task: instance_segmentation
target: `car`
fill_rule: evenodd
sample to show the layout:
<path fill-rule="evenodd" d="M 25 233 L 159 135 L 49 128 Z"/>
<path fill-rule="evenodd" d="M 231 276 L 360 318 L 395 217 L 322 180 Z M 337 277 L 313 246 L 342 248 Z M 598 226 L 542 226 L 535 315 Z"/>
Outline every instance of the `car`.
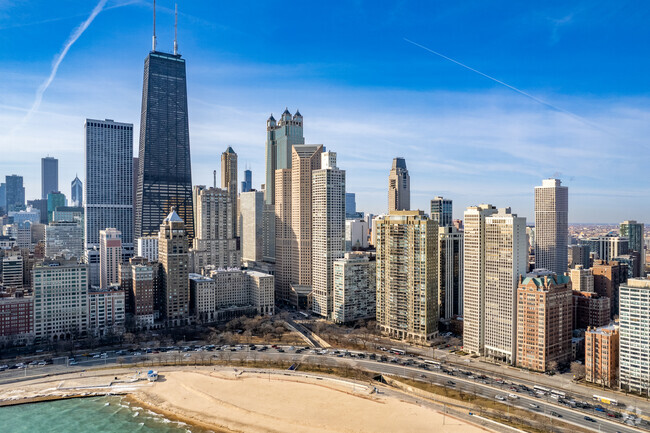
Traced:
<path fill-rule="evenodd" d="M 596 422 L 596 420 L 588 416 L 586 416 L 583 418 L 587 421 L 594 422 Z"/>
<path fill-rule="evenodd" d="M 47 364 L 46 361 L 39 361 L 38 364 L 39 366 L 43 366 Z"/>
<path fill-rule="evenodd" d="M 504 396 L 500 395 L 496 395 L 495 398 L 496 399 L 500 401 L 504 401 L 507 399 Z"/>
<path fill-rule="evenodd" d="M 529 407 L 536 409 L 538 409 L 541 407 L 538 405 L 533 403 L 529 403 Z"/>
<path fill-rule="evenodd" d="M 100 355 L 98 354 L 96 354 L 91 357 L 93 358 L 100 358 Z"/>
<path fill-rule="evenodd" d="M 550 415 L 551 413 L 551 415 L 556 417 L 560 418 L 564 417 L 562 415 L 554 411 L 551 411 Z"/>
<path fill-rule="evenodd" d="M 456 383 L 450 380 L 446 382 L 448 383 L 447 384 L 450 386 L 455 386 L 456 384 Z"/>
<path fill-rule="evenodd" d="M 511 393 L 512 394 L 508 394 L 508 398 L 512 399 L 516 399 L 520 398 L 516 395 Z"/>
<path fill-rule="evenodd" d="M 74 360 L 71 361 L 70 360 L 68 364 L 71 365 L 78 365 L 78 362 Z"/>
<path fill-rule="evenodd" d="M 595 407 L 595 410 L 599 412 L 605 412 L 605 410 L 601 407 Z"/>

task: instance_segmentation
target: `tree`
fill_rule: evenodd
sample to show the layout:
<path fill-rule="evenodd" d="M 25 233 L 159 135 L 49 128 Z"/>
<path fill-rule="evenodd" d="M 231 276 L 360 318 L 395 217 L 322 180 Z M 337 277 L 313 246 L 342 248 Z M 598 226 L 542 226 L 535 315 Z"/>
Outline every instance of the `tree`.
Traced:
<path fill-rule="evenodd" d="M 570 368 L 570 370 L 573 376 L 574 380 L 580 380 L 584 378 L 586 373 L 586 370 L 585 365 L 579 362 L 572 362 Z"/>

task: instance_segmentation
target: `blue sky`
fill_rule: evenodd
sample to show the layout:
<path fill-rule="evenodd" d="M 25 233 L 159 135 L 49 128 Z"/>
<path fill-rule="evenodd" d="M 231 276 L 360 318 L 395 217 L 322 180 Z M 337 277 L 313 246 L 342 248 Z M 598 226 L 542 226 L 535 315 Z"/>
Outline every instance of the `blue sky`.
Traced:
<path fill-rule="evenodd" d="M 245 165 L 251 166 L 255 188 L 263 181 L 265 122 L 270 113 L 299 109 L 305 118 L 305 141 L 322 144 L 338 153 L 338 166 L 347 170 L 348 190 L 357 193 L 358 209 L 379 214 L 387 208 L 387 177 L 393 156 L 405 156 L 411 176 L 412 206 L 427 210 L 429 199 L 438 194 L 454 199 L 454 217 L 461 217 L 465 206 L 488 202 L 500 207 L 511 206 L 515 212 L 533 221 L 533 187 L 546 177 L 559 176 L 570 189 L 570 222 L 616 222 L 628 219 L 650 221 L 650 188 L 646 181 L 650 131 L 650 5 L 645 2 L 558 2 L 473 1 L 227 2 L 179 1 L 179 50 L 187 62 L 193 177 L 194 184 L 211 184 L 212 170 L 219 169 L 219 155 L 229 145 L 239 154 L 240 178 Z M 67 52 L 36 110 L 29 115 L 37 90 L 50 75 L 53 61 L 97 5 L 94 1 L 56 1 L 0 0 L 0 175 L 23 174 L 29 199 L 40 195 L 40 158 L 48 154 L 60 160 L 60 187 L 67 196 L 75 173 L 83 174 L 83 119 L 104 118 L 133 123 L 138 138 L 144 57 L 151 48 L 151 1 L 109 0 Z M 171 51 L 173 38 L 173 1 L 158 0 L 158 49 Z M 485 77 L 404 41 L 406 37 L 561 109 L 551 108 Z"/>

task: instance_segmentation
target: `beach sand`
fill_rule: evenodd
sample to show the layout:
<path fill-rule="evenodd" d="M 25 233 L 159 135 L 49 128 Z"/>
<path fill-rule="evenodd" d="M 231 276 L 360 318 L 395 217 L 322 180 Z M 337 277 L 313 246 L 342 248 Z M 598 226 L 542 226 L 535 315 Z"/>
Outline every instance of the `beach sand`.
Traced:
<path fill-rule="evenodd" d="M 420 405 L 405 401 L 394 395 L 371 393 L 372 386 L 354 385 L 342 380 L 309 378 L 274 374 L 270 375 L 199 370 L 164 372 L 154 386 L 140 389 L 130 395 L 143 405 L 163 414 L 217 430 L 252 433 L 298 432 L 313 433 L 344 433 L 422 432 L 427 431 L 463 433 L 485 432 L 487 430 Z"/>

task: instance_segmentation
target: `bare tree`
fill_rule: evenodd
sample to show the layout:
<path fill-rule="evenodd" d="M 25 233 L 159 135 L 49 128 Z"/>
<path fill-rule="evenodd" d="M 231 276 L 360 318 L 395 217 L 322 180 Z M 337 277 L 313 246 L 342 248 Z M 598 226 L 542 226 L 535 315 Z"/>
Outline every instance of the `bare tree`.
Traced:
<path fill-rule="evenodd" d="M 585 365 L 579 362 L 572 362 L 571 365 L 570 369 L 573 376 L 574 380 L 580 380 L 584 378 L 585 376 L 586 370 Z"/>

